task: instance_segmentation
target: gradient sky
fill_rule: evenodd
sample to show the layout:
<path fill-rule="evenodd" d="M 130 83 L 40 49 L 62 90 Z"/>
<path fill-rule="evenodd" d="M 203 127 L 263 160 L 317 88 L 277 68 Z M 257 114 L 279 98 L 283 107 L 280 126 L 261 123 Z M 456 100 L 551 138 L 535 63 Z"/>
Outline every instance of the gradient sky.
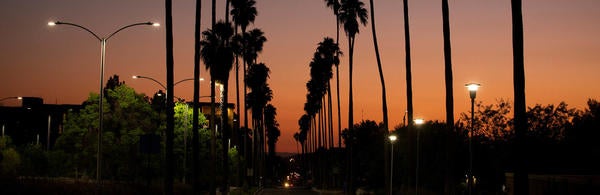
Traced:
<path fill-rule="evenodd" d="M 152 0 L 137 1 L 131 0 L 64 0 L 42 1 L 1 0 L 0 6 L 0 98 L 12 96 L 36 96 L 44 98 L 45 103 L 79 104 L 87 98 L 90 92 L 98 93 L 99 81 L 100 43 L 85 31 L 69 26 L 48 27 L 46 22 L 59 20 L 83 25 L 102 37 L 125 25 L 145 21 L 161 22 L 162 27 L 140 26 L 122 31 L 107 42 L 106 79 L 111 75 L 118 74 L 126 83 L 140 92 L 151 95 L 161 87 L 147 80 L 132 80 L 130 75 L 141 75 L 153 77 L 160 81 L 165 81 L 165 58 L 164 1 Z M 572 107 L 583 109 L 588 98 L 600 99 L 600 0 L 525 0 L 523 4 L 527 104 L 556 104 L 563 100 Z M 326 8 L 322 0 L 257 0 L 258 15 L 254 24 L 247 29 L 262 28 L 268 40 L 258 60 L 271 68 L 270 85 L 274 93 L 273 104 L 277 107 L 282 133 L 278 143 L 278 151 L 295 152 L 296 146 L 291 135 L 298 130 L 297 121 L 302 114 L 306 91 L 305 84 L 309 78 L 309 62 L 318 42 L 326 36 L 335 38 L 335 20 L 330 9 Z M 482 86 L 476 99 L 486 104 L 495 103 L 498 98 L 513 100 L 511 22 L 510 1 L 450 0 L 450 13 L 454 83 L 455 116 L 468 111 L 470 104 L 464 83 L 479 82 Z M 445 120 L 445 98 L 441 0 L 419 0 L 409 2 L 411 35 L 414 111 L 414 116 L 431 120 Z M 377 30 L 388 96 L 390 128 L 400 124 L 406 109 L 403 18 L 401 1 L 375 1 Z M 380 86 L 369 23 L 360 29 L 355 46 L 354 82 L 355 122 L 365 119 L 381 121 Z M 194 0 L 174 0 L 173 5 L 175 80 L 191 78 L 193 71 Z M 340 69 L 342 117 L 342 129 L 347 125 L 347 55 L 342 58 Z M 192 100 L 192 81 L 175 86 L 175 96 Z M 210 23 L 210 0 L 203 0 L 202 29 L 206 29 Z M 347 54 L 347 40 L 343 31 L 340 36 L 340 47 Z M 217 17 L 222 20 L 224 13 L 224 2 L 219 0 Z M 234 71 L 232 74 L 230 102 L 235 102 Z M 201 95 L 209 95 L 208 82 L 202 82 Z M 17 102 L 5 101 L 5 105 L 13 105 Z M 205 70 L 201 77 L 209 78 Z"/>

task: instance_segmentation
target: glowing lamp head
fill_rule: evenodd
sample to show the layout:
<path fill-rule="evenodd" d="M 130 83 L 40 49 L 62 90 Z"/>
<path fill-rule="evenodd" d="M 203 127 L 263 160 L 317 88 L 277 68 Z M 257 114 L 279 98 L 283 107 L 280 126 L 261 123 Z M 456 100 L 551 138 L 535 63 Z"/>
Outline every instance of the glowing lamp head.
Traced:
<path fill-rule="evenodd" d="M 133 75 L 132 78 L 135 79 L 139 78 L 139 76 L 135 75 Z"/>
<path fill-rule="evenodd" d="M 480 86 L 480 84 L 474 83 L 470 83 L 465 85 L 469 91 L 477 91 Z"/>
<path fill-rule="evenodd" d="M 51 21 L 49 23 L 48 21 L 48 26 L 53 26 L 57 25 L 57 22 Z"/>
<path fill-rule="evenodd" d="M 20 96 L 16 98 L 19 100 L 22 100 L 24 98 Z"/>
<path fill-rule="evenodd" d="M 468 84 L 467 85 L 466 83 L 465 88 L 466 86 L 470 93 L 470 97 L 473 101 L 475 99 L 476 95 L 476 93 L 478 89 L 480 86 L 480 84 L 476 83 L 470 83 Z"/>
<path fill-rule="evenodd" d="M 397 140 L 397 136 L 395 135 L 389 135 L 388 137 L 391 142 L 393 142 Z"/>
<path fill-rule="evenodd" d="M 419 125 L 424 124 L 425 120 L 420 118 L 414 120 L 415 124 Z"/>
<path fill-rule="evenodd" d="M 160 23 L 159 23 L 154 22 L 150 24 L 155 27 L 159 27 L 160 25 Z"/>

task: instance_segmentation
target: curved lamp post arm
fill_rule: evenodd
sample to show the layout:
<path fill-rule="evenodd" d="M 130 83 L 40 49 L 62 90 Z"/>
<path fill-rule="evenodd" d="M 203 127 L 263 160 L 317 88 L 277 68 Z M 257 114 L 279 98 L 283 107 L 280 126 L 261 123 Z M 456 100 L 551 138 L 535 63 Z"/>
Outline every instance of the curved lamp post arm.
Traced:
<path fill-rule="evenodd" d="M 58 21 L 54 22 L 50 22 L 47 24 L 51 26 L 56 25 L 68 25 L 77 27 L 82 29 L 90 33 L 91 34 L 100 41 L 102 41 L 102 38 L 101 38 L 96 34 L 92 31 L 85 27 L 77 24 L 67 22 L 63 22 Z"/>
<path fill-rule="evenodd" d="M 186 79 L 183 79 L 174 83 L 174 86 L 185 81 L 195 80 L 193 79 L 195 78 L 190 78 Z"/>
<path fill-rule="evenodd" d="M 132 76 L 132 78 L 136 79 L 138 78 L 147 79 L 152 81 L 158 84 L 166 91 L 166 86 L 157 80 L 153 78 L 144 76 L 134 75 L 136 76 Z"/>
<path fill-rule="evenodd" d="M 132 24 L 122 27 L 109 35 L 109 36 L 104 39 L 105 40 L 107 40 L 119 32 L 127 28 L 140 25 L 148 25 L 159 26 L 159 24 L 158 23 L 148 22 L 144 22 L 142 23 L 138 23 Z"/>
<path fill-rule="evenodd" d="M 20 97 L 7 97 L 0 99 L 0 102 L 3 101 L 10 99 L 15 99 L 22 100 L 23 98 L 19 96 Z"/>

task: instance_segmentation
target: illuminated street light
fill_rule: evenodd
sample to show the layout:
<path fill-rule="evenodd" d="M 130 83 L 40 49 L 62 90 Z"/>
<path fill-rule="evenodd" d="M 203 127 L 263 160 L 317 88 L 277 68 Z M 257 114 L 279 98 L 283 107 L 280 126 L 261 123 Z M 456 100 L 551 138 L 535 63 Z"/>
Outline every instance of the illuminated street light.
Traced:
<path fill-rule="evenodd" d="M 7 97 L 0 99 L 0 102 L 7 100 L 14 99 L 21 100 L 24 98 L 20 96 L 16 97 Z"/>
<path fill-rule="evenodd" d="M 420 147 L 420 131 L 418 127 L 417 128 L 417 145 L 416 166 L 415 190 L 415 194 L 419 195 L 418 194 L 419 182 L 419 161 L 420 155 L 419 157 Z M 420 118 L 416 118 L 418 119 L 414 119 L 414 123 L 418 126 L 420 126 L 425 123 L 424 119 Z"/>
<path fill-rule="evenodd" d="M 394 174 L 393 167 L 393 162 L 394 156 L 393 158 L 394 151 L 393 153 L 394 148 L 393 146 L 395 141 L 397 140 L 397 136 L 392 134 L 388 136 L 388 138 L 390 141 L 391 146 L 391 150 L 390 155 L 391 155 L 390 170 L 390 191 L 389 189 L 390 194 L 394 194 L 392 193 L 393 185 L 393 172 Z"/>
<path fill-rule="evenodd" d="M 101 53 L 100 72 L 99 107 L 99 125 L 98 136 L 97 157 L 96 183 L 100 183 L 101 177 L 101 156 L 102 142 L 103 120 L 103 89 L 104 71 L 106 51 L 106 42 L 113 36 L 119 32 L 123 30 L 134 26 L 145 25 L 160 26 L 160 24 L 151 22 L 136 23 L 124 26 L 115 31 L 104 38 L 99 37 L 96 33 L 85 27 L 77 24 L 66 22 L 54 21 L 50 21 L 47 25 L 52 27 L 58 25 L 67 25 L 77 27 L 86 31 L 95 37 L 101 44 Z"/>
<path fill-rule="evenodd" d="M 473 175 L 472 171 L 473 163 L 472 141 L 472 133 L 474 130 L 474 105 L 477 91 L 480 86 L 480 84 L 476 83 L 470 83 L 465 85 L 470 93 L 471 105 L 471 126 L 470 124 L 468 139 L 469 137 L 469 168 L 467 172 L 467 182 L 469 193 L 470 194 L 472 194 L 472 190 L 473 180 L 472 182 Z"/>
<path fill-rule="evenodd" d="M 165 93 L 169 93 L 168 92 L 166 86 L 157 80 L 151 77 L 138 75 L 133 75 L 132 78 L 135 79 L 147 79 L 152 81 L 156 83 L 162 87 L 165 91 Z M 187 81 L 191 81 L 195 80 L 192 78 L 186 78 L 188 79 L 183 79 L 174 83 L 174 86 L 180 83 Z M 200 78 L 200 81 L 203 81 L 204 79 L 205 78 Z M 166 94 L 165 95 L 166 98 Z M 160 94 L 159 95 L 160 97 Z M 166 102 L 166 99 L 165 100 Z"/>

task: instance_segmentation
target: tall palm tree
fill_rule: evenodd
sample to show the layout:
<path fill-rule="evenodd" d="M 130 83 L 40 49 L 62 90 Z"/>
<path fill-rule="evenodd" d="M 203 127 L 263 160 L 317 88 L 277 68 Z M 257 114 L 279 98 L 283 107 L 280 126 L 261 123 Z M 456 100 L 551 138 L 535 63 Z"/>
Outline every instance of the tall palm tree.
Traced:
<path fill-rule="evenodd" d="M 242 34 L 245 34 L 246 29 L 249 24 L 254 22 L 257 15 L 257 10 L 255 6 L 254 6 L 256 2 L 253 0 L 232 0 L 231 3 L 233 8 L 230 13 L 232 15 L 232 19 L 236 27 L 236 32 L 238 26 L 242 30 Z M 237 102 L 239 106 L 239 91 L 238 82 L 239 78 L 238 73 L 238 67 L 236 63 L 236 89 Z M 244 115 L 244 124 L 247 128 L 248 126 L 247 109 L 244 109 L 245 114 Z M 244 62 L 243 67 L 244 75 L 244 81 L 246 74 L 246 61 L 242 61 Z M 244 83 L 244 99 L 246 95 L 246 90 L 247 86 Z M 242 57 L 245 53 L 241 53 Z M 240 111 L 238 108 L 238 114 Z"/>
<path fill-rule="evenodd" d="M 192 138 L 192 181 L 193 191 L 196 195 L 200 191 L 199 186 L 199 155 L 200 151 L 199 144 L 199 119 L 199 109 L 200 79 L 200 54 L 201 14 L 201 0 L 196 0 L 195 24 L 194 43 L 195 43 L 194 50 L 194 83 L 193 106 L 193 115 Z"/>
<path fill-rule="evenodd" d="M 267 82 L 270 70 L 264 63 L 261 63 L 250 66 L 250 67 L 245 81 L 252 92 L 247 94 L 246 99 L 248 104 L 246 108 L 252 110 L 252 113 L 254 134 L 253 138 L 255 143 L 255 167 L 257 168 L 257 172 L 262 175 L 264 167 L 263 165 L 264 153 L 264 116 L 264 109 L 267 104 L 272 98 L 272 91 L 268 85 Z"/>
<path fill-rule="evenodd" d="M 264 109 L 264 117 L 266 133 L 268 150 L 267 167 L 270 167 L 270 170 L 268 176 L 273 178 L 274 169 L 273 167 L 275 160 L 276 144 L 281 133 L 279 127 L 279 125 L 276 119 L 277 114 L 276 109 L 272 104 L 268 104 Z"/>
<path fill-rule="evenodd" d="M 528 178 L 525 151 L 527 150 L 526 139 L 527 124 L 526 111 L 525 86 L 524 59 L 524 47 L 522 9 L 522 0 L 511 0 L 512 25 L 513 43 L 513 75 L 515 103 L 514 110 L 515 129 L 516 141 L 515 151 L 517 155 L 516 160 L 517 160 L 516 165 L 514 181 L 515 189 L 515 194 L 529 194 Z"/>
<path fill-rule="evenodd" d="M 379 74 L 381 85 L 382 110 L 383 122 L 383 128 L 387 131 L 389 130 L 388 123 L 388 118 L 387 99 L 385 83 L 380 56 L 377 39 L 376 27 L 375 22 L 375 17 L 374 4 L 373 0 L 370 0 L 370 5 L 371 25 L 373 40 Z M 386 178 L 389 178 L 390 171 L 389 170 L 389 165 L 385 167 L 385 172 Z M 384 154 L 389 154 L 389 148 L 385 146 Z M 385 155 L 385 161 L 387 165 L 389 156 Z M 390 181 L 386 179 L 386 186 L 390 185 Z M 389 194 L 393 193 L 390 190 L 388 193 Z"/>
<path fill-rule="evenodd" d="M 174 136 L 174 121 L 173 90 L 173 72 L 174 68 L 173 45 L 172 12 L 172 0 L 165 0 L 165 7 L 166 11 L 165 15 L 166 33 L 166 63 L 167 91 L 170 91 L 167 95 L 167 118 L 166 141 L 166 154 L 165 152 L 166 165 L 164 187 L 164 194 L 168 195 L 173 194 L 174 164 L 173 142 Z"/>
<path fill-rule="evenodd" d="M 406 62 L 405 60 L 406 74 L 406 86 L 407 106 L 408 124 L 407 122 L 408 136 L 411 138 L 413 138 L 414 133 L 412 132 L 414 122 L 413 119 L 413 114 L 412 79 L 411 65 L 410 40 L 409 20 L 408 5 L 408 0 L 403 0 L 403 12 L 404 20 L 405 42 L 405 54 Z M 414 147 L 414 139 L 410 139 L 408 143 L 409 151 L 409 156 L 414 156 L 414 152 L 415 150 L 411 148 Z M 416 170 L 414 161 L 410 161 L 409 166 L 409 170 Z"/>
<path fill-rule="evenodd" d="M 348 129 L 353 129 L 353 84 L 352 86 L 353 56 L 355 39 L 355 35 L 359 32 L 359 22 L 364 26 L 367 22 L 367 11 L 364 7 L 364 3 L 359 0 L 342 0 L 341 3 L 340 9 L 338 13 L 338 19 L 343 26 L 344 26 L 344 30 L 348 38 L 349 56 L 349 88 Z M 349 162 L 350 166 L 349 170 L 351 170 L 347 173 L 348 185 L 351 192 L 354 192 L 352 168 L 353 163 Z M 352 147 L 349 148 L 349 154 L 353 153 L 352 152 Z"/>
<path fill-rule="evenodd" d="M 353 65 L 353 55 L 354 49 L 355 37 L 359 32 L 359 22 L 364 26 L 367 22 L 367 11 L 364 7 L 364 3 L 359 0 L 342 0 L 340 8 L 338 15 L 338 19 L 343 26 L 344 26 L 344 30 L 348 38 L 349 54 L 349 105 L 348 128 L 353 128 L 353 87 L 352 83 L 353 81 L 352 77 Z"/>
<path fill-rule="evenodd" d="M 223 168 L 224 172 L 223 176 L 224 178 L 222 191 L 226 192 L 228 188 L 228 174 L 229 176 L 228 163 L 228 139 L 230 135 L 230 131 L 228 123 L 228 113 L 227 109 L 228 101 L 228 88 L 229 72 L 231 71 L 233 63 L 233 49 L 229 43 L 233 35 L 233 29 L 229 23 L 217 22 L 213 28 L 203 32 L 203 39 L 201 42 L 202 49 L 200 54 L 205 63 L 206 69 L 209 69 L 212 81 L 214 77 L 215 82 L 220 82 L 223 86 L 223 99 L 222 101 L 224 106 L 221 107 L 221 127 L 222 131 L 221 138 L 223 149 L 222 153 L 223 157 Z M 210 84 L 214 86 L 214 82 Z"/>
<path fill-rule="evenodd" d="M 454 130 L 454 118 L 453 95 L 453 81 L 452 62 L 451 47 L 450 36 L 449 15 L 449 11 L 448 0 L 442 0 L 443 33 L 444 41 L 445 79 L 446 101 L 446 127 L 449 135 L 451 135 Z M 453 159 L 451 159 L 453 155 L 454 148 L 452 142 L 452 136 L 446 136 L 446 163 L 445 186 L 444 190 L 446 194 L 451 193 L 452 186 L 454 186 L 453 178 L 454 170 Z"/>
<path fill-rule="evenodd" d="M 338 147 L 341 148 L 341 113 L 340 103 L 339 80 L 339 61 L 335 64 L 336 70 L 336 86 L 337 106 L 338 128 Z M 339 44 L 339 28 L 340 24 L 339 23 L 338 16 L 339 10 L 341 6 L 339 0 L 325 0 L 327 7 L 330 7 L 332 10 L 336 19 L 336 44 L 340 45 Z M 339 52 L 337 55 L 339 56 Z"/>

